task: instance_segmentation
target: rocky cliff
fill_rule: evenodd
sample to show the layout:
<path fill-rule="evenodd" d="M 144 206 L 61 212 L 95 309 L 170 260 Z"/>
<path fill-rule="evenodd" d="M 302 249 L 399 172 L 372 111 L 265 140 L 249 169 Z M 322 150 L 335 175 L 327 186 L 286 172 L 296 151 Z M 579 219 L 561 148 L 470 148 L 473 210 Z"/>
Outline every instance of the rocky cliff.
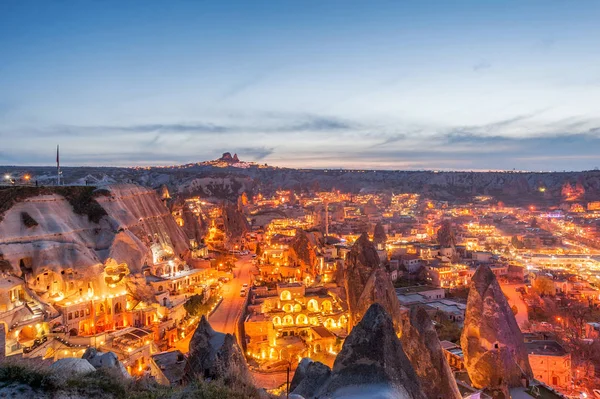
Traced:
<path fill-rule="evenodd" d="M 396 334 L 392 320 L 383 307 L 378 304 L 373 304 L 352 331 L 345 341 L 342 349 L 336 358 L 330 375 L 321 387 L 316 390 L 316 394 L 303 395 L 306 399 L 316 397 L 336 398 L 351 397 L 381 397 L 399 399 L 426 399 L 414 370 L 404 351 L 401 343 Z M 315 366 L 315 376 L 322 379 L 327 373 L 323 366 Z M 299 389 L 303 386 L 301 380 L 293 393 L 300 393 Z M 307 368 L 304 372 L 307 379 L 311 371 Z M 358 396 L 356 392 L 364 392 L 365 396 Z"/>
<path fill-rule="evenodd" d="M 189 347 L 187 373 L 190 379 L 195 376 L 215 378 L 232 378 L 238 380 L 245 381 L 249 381 L 249 375 L 244 356 L 233 335 L 215 332 L 204 315 L 202 318 L 191 339 Z"/>
<path fill-rule="evenodd" d="M 434 326 L 426 311 L 419 306 L 411 310 L 409 319 L 403 321 L 401 339 L 403 349 L 414 368 L 427 399 L 458 399 L 462 398 L 451 369 L 445 357 Z"/>
<path fill-rule="evenodd" d="M 344 268 L 344 282 L 350 315 L 349 322 L 350 328 L 358 323 L 369 308 L 374 303 L 380 303 L 391 316 L 397 329 L 401 326 L 400 306 L 395 291 L 388 274 L 380 262 L 375 246 L 369 239 L 367 233 L 363 233 L 354 244 L 346 257 Z"/>
<path fill-rule="evenodd" d="M 189 246 L 187 238 L 153 190 L 134 185 L 105 186 L 104 195 L 96 196 L 95 201 L 104 214 L 96 221 L 92 220 L 83 212 L 77 212 L 77 208 L 68 199 L 69 187 L 61 187 L 67 196 L 47 192 L 40 188 L 39 195 L 34 194 L 16 202 L 4 212 L 4 216 L 0 223 L 0 248 L 4 261 L 10 265 L 11 273 L 21 277 L 25 271 L 34 276 L 49 270 L 58 273 L 70 267 L 85 275 L 97 276 L 106 263 L 126 264 L 130 271 L 139 271 L 145 262 L 153 262 L 151 247 L 156 246 L 167 249 L 176 256 L 186 256 Z M 24 212 L 37 223 L 33 226 L 25 224 L 22 216 Z M 74 186 L 73 190 L 82 189 Z"/>
<path fill-rule="evenodd" d="M 515 319 L 514 315 L 493 273 L 489 267 L 484 265 L 478 268 L 471 281 L 463 332 L 461 338 L 461 344 L 464 355 L 464 363 L 473 385 L 478 388 L 488 388 L 495 389 L 520 386 L 523 378 L 532 378 L 532 373 L 528 359 L 528 355 L 523 342 L 523 337 Z"/>

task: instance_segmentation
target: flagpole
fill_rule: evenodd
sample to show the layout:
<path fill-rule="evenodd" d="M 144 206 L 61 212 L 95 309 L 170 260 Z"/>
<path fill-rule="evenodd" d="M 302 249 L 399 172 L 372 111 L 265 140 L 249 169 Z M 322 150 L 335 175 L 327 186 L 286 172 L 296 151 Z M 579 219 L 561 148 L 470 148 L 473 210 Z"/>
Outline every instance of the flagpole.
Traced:
<path fill-rule="evenodd" d="M 60 166 L 59 149 L 59 145 L 57 145 L 57 152 L 56 156 L 57 168 L 57 185 L 60 186 Z"/>

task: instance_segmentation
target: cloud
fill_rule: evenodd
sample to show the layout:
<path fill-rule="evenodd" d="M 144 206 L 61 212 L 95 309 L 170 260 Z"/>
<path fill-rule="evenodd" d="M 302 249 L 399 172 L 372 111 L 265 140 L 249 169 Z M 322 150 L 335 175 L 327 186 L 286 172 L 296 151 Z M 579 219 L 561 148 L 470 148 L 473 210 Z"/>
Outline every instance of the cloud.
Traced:
<path fill-rule="evenodd" d="M 243 161 L 246 156 L 248 156 L 256 161 L 262 160 L 267 157 L 274 153 L 274 148 L 269 148 L 264 146 L 262 147 L 246 147 L 238 148 L 235 152 L 239 155 Z"/>
<path fill-rule="evenodd" d="M 409 136 L 406 134 L 402 133 L 400 134 L 396 134 L 388 136 L 385 140 L 379 143 L 374 144 L 371 148 L 381 147 L 382 146 L 396 143 L 404 140 Z"/>
<path fill-rule="evenodd" d="M 337 119 L 332 118 L 328 118 L 316 116 L 308 116 L 304 122 L 286 127 L 282 128 L 282 130 L 292 132 L 315 131 L 321 132 L 322 131 L 347 130 L 358 127 L 357 126 Z"/>

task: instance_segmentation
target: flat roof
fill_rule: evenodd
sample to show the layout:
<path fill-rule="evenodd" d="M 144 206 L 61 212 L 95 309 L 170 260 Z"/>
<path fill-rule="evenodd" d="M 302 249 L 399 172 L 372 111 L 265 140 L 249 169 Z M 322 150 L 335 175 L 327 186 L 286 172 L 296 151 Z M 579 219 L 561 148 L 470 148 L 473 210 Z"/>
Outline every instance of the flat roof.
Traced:
<path fill-rule="evenodd" d="M 541 355 L 554 356 L 564 356 L 568 353 L 557 341 L 551 340 L 533 340 L 525 343 L 525 345 L 529 354 Z"/>
<path fill-rule="evenodd" d="M 397 295 L 403 295 L 423 292 L 430 291 L 439 290 L 443 290 L 443 288 L 439 288 L 434 286 L 428 285 L 425 285 L 421 286 L 416 286 L 397 288 L 395 290 Z"/>

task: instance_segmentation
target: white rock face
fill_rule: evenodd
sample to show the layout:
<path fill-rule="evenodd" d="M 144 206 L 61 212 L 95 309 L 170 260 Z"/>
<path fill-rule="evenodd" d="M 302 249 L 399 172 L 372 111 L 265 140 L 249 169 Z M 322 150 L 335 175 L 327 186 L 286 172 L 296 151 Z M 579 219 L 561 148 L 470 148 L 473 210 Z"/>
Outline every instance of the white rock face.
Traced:
<path fill-rule="evenodd" d="M 175 255 L 185 255 L 189 247 L 189 242 L 155 192 L 149 189 L 134 185 L 111 185 L 104 187 L 111 192 L 111 196 L 100 196 L 95 199 L 106 211 L 108 215 L 102 218 L 98 224 L 89 221 L 87 216 L 76 214 L 68 200 L 58 195 L 45 195 L 29 198 L 16 204 L 5 213 L 0 225 L 0 253 L 10 262 L 14 275 L 23 276 L 21 265 L 32 266 L 32 276 L 48 271 L 58 273 L 69 268 L 76 268 L 77 272 L 84 277 L 98 276 L 107 262 L 112 259 L 118 264 L 125 263 L 131 272 L 139 272 L 145 262 L 152 263 L 153 259 L 150 248 L 154 243 L 171 248 Z M 38 225 L 31 227 L 24 226 L 21 213 L 26 213 L 34 219 Z"/>

